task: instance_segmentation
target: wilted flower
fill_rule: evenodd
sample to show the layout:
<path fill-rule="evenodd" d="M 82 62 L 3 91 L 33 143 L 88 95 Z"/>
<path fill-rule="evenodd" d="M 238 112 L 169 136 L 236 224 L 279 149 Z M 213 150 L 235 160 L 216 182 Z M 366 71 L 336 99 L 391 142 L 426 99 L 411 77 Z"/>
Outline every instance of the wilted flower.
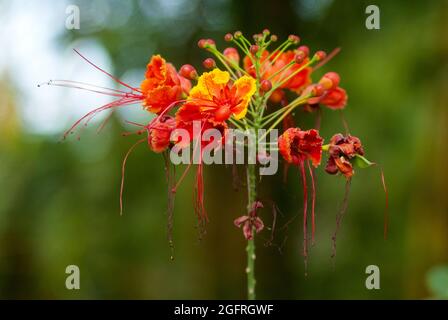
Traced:
<path fill-rule="evenodd" d="M 364 155 L 364 151 L 360 139 L 351 135 L 345 136 L 341 134 L 336 134 L 331 138 L 329 146 L 329 158 L 325 169 L 327 173 L 331 174 L 335 174 L 340 172 L 348 179 L 350 179 L 354 173 L 353 166 L 350 160 L 354 158 L 357 155 Z"/>
<path fill-rule="evenodd" d="M 253 239 L 254 231 L 258 233 L 262 231 L 264 227 L 264 224 L 260 217 L 258 217 L 257 212 L 258 209 L 264 207 L 260 201 L 255 201 L 252 205 L 248 215 L 244 215 L 234 220 L 235 226 L 239 228 L 243 225 L 243 231 L 244 237 L 248 240 Z"/>
<path fill-rule="evenodd" d="M 322 143 L 323 139 L 319 136 L 319 132 L 317 130 L 313 129 L 306 131 L 301 130 L 298 128 L 289 128 L 278 139 L 279 150 L 284 159 L 289 163 L 296 165 L 303 163 L 306 159 L 310 160 L 315 168 L 320 164 L 322 153 Z"/>

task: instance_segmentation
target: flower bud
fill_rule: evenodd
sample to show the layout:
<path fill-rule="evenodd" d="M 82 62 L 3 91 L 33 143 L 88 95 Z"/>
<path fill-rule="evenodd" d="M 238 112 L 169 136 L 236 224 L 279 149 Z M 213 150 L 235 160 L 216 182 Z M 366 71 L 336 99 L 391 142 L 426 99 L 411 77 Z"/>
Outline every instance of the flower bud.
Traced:
<path fill-rule="evenodd" d="M 237 39 L 241 38 L 242 36 L 242 32 L 240 31 L 236 31 L 234 34 L 234 38 Z"/>
<path fill-rule="evenodd" d="M 273 34 L 273 36 L 272 34 L 270 39 L 272 42 L 276 42 L 278 39 L 277 35 Z"/>
<path fill-rule="evenodd" d="M 319 84 L 323 85 L 323 87 L 327 90 L 335 88 L 339 85 L 340 80 L 340 76 L 335 72 L 328 72 L 320 79 Z"/>
<path fill-rule="evenodd" d="M 270 34 L 270 30 L 266 28 L 267 29 L 264 29 L 262 33 L 264 33 L 262 34 L 266 36 Z"/>
<path fill-rule="evenodd" d="M 299 51 L 304 53 L 305 57 L 309 56 L 309 50 L 308 46 L 303 45 L 299 47 L 298 46 L 297 52 L 299 52 Z"/>
<path fill-rule="evenodd" d="M 191 65 L 189 64 L 184 64 L 180 69 L 179 74 L 184 77 L 190 80 L 193 80 L 197 78 L 198 76 L 196 69 Z"/>
<path fill-rule="evenodd" d="M 209 47 L 215 47 L 215 41 L 211 39 L 200 39 L 198 42 L 198 47 L 202 49 L 205 49 Z"/>
<path fill-rule="evenodd" d="M 317 61 L 321 61 L 326 58 L 326 53 L 323 51 L 317 51 L 314 56 L 314 57 Z"/>
<path fill-rule="evenodd" d="M 198 47 L 202 49 L 206 47 L 205 46 L 207 40 L 205 39 L 200 39 L 198 42 Z"/>
<path fill-rule="evenodd" d="M 256 54 L 259 50 L 259 46 L 257 45 L 251 45 L 250 47 L 250 51 L 252 54 Z"/>
<path fill-rule="evenodd" d="M 260 89 L 264 92 L 267 92 L 271 90 L 272 89 L 272 85 L 271 81 L 267 80 L 263 80 L 260 85 Z"/>
<path fill-rule="evenodd" d="M 208 69 L 212 69 L 216 67 L 216 63 L 214 59 L 212 58 L 208 58 L 204 60 L 203 63 L 204 68 Z"/>
<path fill-rule="evenodd" d="M 257 42 L 261 41 L 263 36 L 262 34 L 254 34 L 253 37 L 254 41 Z"/>
<path fill-rule="evenodd" d="M 231 33 L 227 33 L 224 37 L 224 40 L 227 42 L 229 42 L 233 40 L 233 35 Z"/>
<path fill-rule="evenodd" d="M 239 64 L 240 58 L 238 51 L 233 47 L 227 47 L 223 52 L 223 54 L 227 59 L 230 62 L 237 65 Z"/>
<path fill-rule="evenodd" d="M 288 40 L 294 44 L 298 44 L 300 42 L 300 38 L 296 35 L 291 34 L 290 36 L 289 34 Z"/>

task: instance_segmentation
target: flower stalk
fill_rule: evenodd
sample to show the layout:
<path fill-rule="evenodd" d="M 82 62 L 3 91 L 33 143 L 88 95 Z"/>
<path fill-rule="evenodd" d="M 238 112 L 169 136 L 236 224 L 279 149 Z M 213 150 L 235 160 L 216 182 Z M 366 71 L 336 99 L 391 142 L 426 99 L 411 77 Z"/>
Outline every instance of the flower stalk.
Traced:
<path fill-rule="evenodd" d="M 247 294 L 249 300 L 255 300 L 256 296 L 255 291 L 256 282 L 255 273 L 255 261 L 256 257 L 255 250 L 255 241 L 254 236 L 251 239 L 247 240 L 247 245 L 246 249 L 247 255 L 247 266 L 246 270 L 247 276 Z M 248 207 L 247 205 L 248 215 L 249 215 L 252 209 L 252 205 L 256 200 L 257 197 L 256 192 L 256 184 L 257 180 L 256 171 L 256 164 L 247 164 L 247 177 Z M 254 230 L 252 230 L 252 234 L 256 234 Z M 254 229 L 256 227 L 250 226 Z"/>

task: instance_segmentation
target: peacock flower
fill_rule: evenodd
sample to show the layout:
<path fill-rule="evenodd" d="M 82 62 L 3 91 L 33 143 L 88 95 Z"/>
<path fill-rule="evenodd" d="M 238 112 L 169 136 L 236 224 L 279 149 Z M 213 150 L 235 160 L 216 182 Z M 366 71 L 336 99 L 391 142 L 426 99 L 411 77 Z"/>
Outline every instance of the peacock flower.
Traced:
<path fill-rule="evenodd" d="M 148 144 L 151 150 L 157 153 L 160 153 L 164 151 L 170 146 L 171 140 L 170 141 L 171 134 L 176 127 L 176 122 L 174 118 L 170 116 L 164 116 L 153 124 L 148 131 Z"/>
<path fill-rule="evenodd" d="M 314 167 L 316 167 L 320 164 L 322 155 L 322 143 L 323 139 L 319 136 L 319 132 L 317 130 L 313 129 L 306 131 L 301 130 L 298 128 L 288 128 L 278 139 L 279 151 L 285 160 L 290 164 L 299 165 L 307 160 L 307 159 L 311 161 Z"/>
<path fill-rule="evenodd" d="M 308 160 L 308 167 L 312 184 L 312 211 L 311 215 L 312 233 L 312 240 L 314 243 L 315 229 L 315 199 L 316 195 L 315 190 L 315 183 L 314 174 L 310 165 L 310 161 L 315 168 L 320 164 L 322 155 L 322 144 L 323 140 L 320 136 L 318 131 L 314 129 L 306 131 L 301 130 L 298 128 L 288 128 L 278 139 L 279 151 L 287 163 L 299 166 L 302 179 L 304 204 L 303 209 L 303 254 L 306 258 L 308 255 L 308 236 L 307 232 L 308 208 L 307 204 L 308 200 L 308 193 L 305 168 L 305 161 Z"/>
<path fill-rule="evenodd" d="M 353 166 L 350 160 L 354 158 L 357 155 L 364 156 L 364 151 L 360 139 L 351 135 L 345 136 L 341 134 L 335 134 L 330 141 L 329 148 L 329 152 L 330 156 L 325 169 L 327 173 L 332 174 L 336 174 L 339 172 L 349 179 L 353 176 L 354 172 Z"/>
<path fill-rule="evenodd" d="M 143 104 L 144 108 L 153 113 L 160 113 L 175 102 L 181 99 L 183 94 L 188 94 L 191 87 L 190 81 L 177 73 L 176 70 L 172 64 L 168 63 L 159 55 L 154 55 L 151 59 L 147 66 L 145 77 L 140 86 L 141 91 L 144 96 Z"/>
<path fill-rule="evenodd" d="M 324 105 L 333 110 L 342 109 L 346 107 L 348 97 L 346 91 L 342 88 L 338 86 L 340 81 L 339 75 L 335 72 L 328 72 L 322 77 L 317 85 L 313 85 L 309 86 L 306 90 L 312 90 L 318 87 L 320 88 L 319 93 L 315 96 L 309 99 L 308 102 L 311 105 L 315 105 L 320 104 Z"/>
<path fill-rule="evenodd" d="M 211 71 L 203 73 L 199 78 L 196 86 L 192 88 L 188 97 L 187 102 L 180 107 L 176 115 L 177 122 L 190 123 L 195 120 L 205 120 L 217 125 L 221 124 L 227 120 L 232 116 L 237 120 L 245 117 L 250 100 L 256 89 L 255 80 L 248 76 L 243 76 L 232 83 L 228 72 L 215 69 Z"/>

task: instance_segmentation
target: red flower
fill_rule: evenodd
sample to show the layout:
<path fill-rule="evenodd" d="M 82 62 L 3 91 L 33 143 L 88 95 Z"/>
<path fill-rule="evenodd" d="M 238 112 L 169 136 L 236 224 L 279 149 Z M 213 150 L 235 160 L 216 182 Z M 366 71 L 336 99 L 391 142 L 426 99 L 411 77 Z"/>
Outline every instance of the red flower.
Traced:
<path fill-rule="evenodd" d="M 303 242 L 303 253 L 306 258 L 308 254 L 307 215 L 307 209 L 308 195 L 305 168 L 305 160 L 310 160 L 314 167 L 316 167 L 321 163 L 322 149 L 322 145 L 323 139 L 319 136 L 319 132 L 314 129 L 303 131 L 298 128 L 289 128 L 278 139 L 279 150 L 285 160 L 289 163 L 299 166 L 302 178 L 303 190 Z M 315 229 L 315 193 L 314 174 L 309 161 L 308 166 L 312 184 L 312 222 L 312 241 L 314 241 Z"/>
<path fill-rule="evenodd" d="M 349 135 L 345 137 L 341 134 L 337 134 L 332 137 L 330 141 L 329 152 L 330 156 L 325 169 L 327 173 L 331 174 L 335 174 L 341 172 L 348 180 L 354 173 L 353 167 L 350 161 L 353 158 L 357 155 L 364 155 L 364 151 L 361 142 L 359 138 Z"/>
<path fill-rule="evenodd" d="M 243 231 L 244 237 L 248 240 L 253 239 L 254 233 L 254 229 L 258 233 L 262 231 L 264 227 L 264 223 L 257 215 L 257 210 L 264 207 L 260 201 L 255 201 L 252 205 L 251 209 L 248 215 L 244 215 L 234 220 L 235 226 L 239 228 L 243 225 Z"/>
<path fill-rule="evenodd" d="M 335 110 L 338 109 L 342 109 L 346 106 L 348 97 L 347 96 L 346 92 L 343 88 L 337 87 L 336 88 L 329 90 L 325 93 L 323 94 L 322 99 L 318 102 L 330 108 Z"/>
<path fill-rule="evenodd" d="M 289 163 L 297 165 L 304 163 L 305 160 L 310 159 L 314 167 L 316 167 L 320 164 L 322 153 L 322 143 L 323 139 L 319 136 L 319 132 L 317 130 L 313 129 L 307 131 L 303 131 L 298 128 L 289 128 L 278 139 L 279 150 L 284 159 Z"/>
<path fill-rule="evenodd" d="M 240 119 L 245 117 L 250 100 L 256 89 L 255 80 L 250 77 L 246 76 L 241 77 L 233 83 L 231 83 L 229 73 L 215 68 L 212 72 L 206 72 L 199 77 L 197 85 L 191 89 L 187 102 L 179 109 L 176 115 L 177 121 L 188 123 L 194 120 L 207 120 L 217 124 L 225 122 L 232 116 L 236 119 Z"/>
<path fill-rule="evenodd" d="M 172 132 L 176 126 L 176 122 L 174 118 L 169 116 L 164 116 L 163 118 L 158 120 L 154 121 L 153 120 L 154 124 L 149 126 L 148 133 L 148 144 L 151 150 L 158 153 L 165 151 L 169 146 L 171 142 L 170 137 Z"/>
<path fill-rule="evenodd" d="M 177 101 L 181 98 L 183 93 L 188 93 L 191 87 L 191 84 L 189 80 L 179 75 L 172 64 L 168 63 L 159 55 L 155 55 L 151 59 L 147 66 L 145 77 L 141 84 L 141 90 L 144 96 L 143 106 L 149 111 L 155 113 L 160 113 L 173 103 Z"/>

